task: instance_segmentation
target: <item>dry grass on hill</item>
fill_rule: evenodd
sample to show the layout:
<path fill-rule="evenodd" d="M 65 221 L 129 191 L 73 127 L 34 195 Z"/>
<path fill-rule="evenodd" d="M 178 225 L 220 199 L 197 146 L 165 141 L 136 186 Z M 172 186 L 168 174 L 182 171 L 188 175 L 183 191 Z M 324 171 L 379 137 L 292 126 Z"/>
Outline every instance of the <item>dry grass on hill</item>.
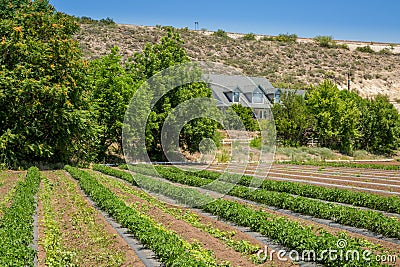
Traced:
<path fill-rule="evenodd" d="M 393 102 L 400 102 L 400 53 L 400 45 L 391 45 L 391 54 L 369 53 L 355 51 L 355 47 L 370 45 L 375 51 L 379 51 L 379 47 L 386 48 L 389 44 L 379 44 L 348 42 L 349 49 L 337 48 L 324 48 L 309 39 L 300 39 L 294 43 L 286 43 L 264 40 L 259 35 L 255 41 L 244 40 L 240 34 L 229 34 L 228 38 L 217 37 L 206 31 L 194 31 L 186 29 L 178 29 L 185 43 L 184 46 L 190 58 L 196 60 L 217 62 L 230 66 L 233 72 L 240 71 L 247 75 L 254 76 L 263 76 L 270 80 L 276 87 L 307 88 L 311 84 L 316 84 L 327 78 L 333 80 L 342 88 L 347 88 L 347 73 L 352 72 L 352 89 L 357 91 L 364 97 L 372 96 L 380 93 L 388 95 Z M 119 25 L 109 26 L 94 24 L 85 24 L 76 36 L 81 45 L 85 58 L 95 58 L 108 53 L 113 46 L 120 46 L 121 54 L 126 58 L 134 53 L 142 50 L 146 43 L 155 43 L 166 33 L 162 27 L 149 27 L 129 25 Z M 346 43 L 344 40 L 339 43 Z"/>

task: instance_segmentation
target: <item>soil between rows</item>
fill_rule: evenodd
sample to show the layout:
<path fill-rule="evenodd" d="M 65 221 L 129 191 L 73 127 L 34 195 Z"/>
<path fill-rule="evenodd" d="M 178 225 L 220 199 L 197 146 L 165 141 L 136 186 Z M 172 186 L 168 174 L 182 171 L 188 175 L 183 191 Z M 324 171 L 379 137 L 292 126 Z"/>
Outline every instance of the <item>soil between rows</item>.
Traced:
<path fill-rule="evenodd" d="M 262 265 L 253 264 L 248 258 L 240 253 L 235 251 L 231 248 L 226 246 L 223 242 L 207 233 L 206 233 L 184 221 L 180 220 L 156 207 L 151 207 L 146 214 L 169 229 L 172 230 L 189 242 L 193 242 L 197 241 L 201 243 L 204 248 L 213 251 L 216 258 L 225 261 L 229 261 L 234 266 L 239 266 L 243 267 L 248 266 L 270 266 L 271 262 L 268 262 Z M 251 244 L 260 246 L 263 249 L 265 245 L 254 238 L 242 232 L 237 231 L 232 227 L 220 221 L 214 220 L 199 213 L 193 210 L 179 206 L 163 202 L 167 208 L 179 209 L 184 212 L 189 211 L 195 214 L 199 217 L 202 224 L 209 225 L 222 231 L 230 232 L 231 231 L 237 232 L 233 238 L 238 241 L 243 240 L 249 241 Z M 108 183 L 104 183 L 112 192 L 120 196 L 127 197 L 128 201 L 128 205 L 136 204 L 147 205 L 148 202 L 140 198 L 124 192 L 120 189 L 115 187 Z M 289 261 L 279 261 L 275 254 L 272 263 L 273 261 L 274 266 L 299 266 Z M 144 192 L 125 181 L 120 181 L 130 188 L 138 192 Z M 114 179 L 113 177 L 102 175 L 105 177 L 110 177 L 110 179 Z M 273 250 L 270 247 L 269 251 Z"/>
<path fill-rule="evenodd" d="M 319 177 L 316 174 L 315 177 L 305 177 L 308 176 L 313 176 L 309 174 L 305 175 L 300 172 L 296 173 L 292 173 L 299 176 L 278 175 L 274 174 L 270 175 L 263 179 L 270 180 L 283 181 L 278 178 L 290 179 L 296 182 L 305 184 L 309 184 L 308 181 L 319 182 L 326 184 L 326 185 L 313 185 L 323 187 L 338 188 L 334 185 L 342 185 L 352 187 L 347 189 L 348 190 L 356 191 L 361 192 L 367 191 L 362 189 L 384 190 L 382 191 L 376 191 L 372 192 L 368 190 L 367 192 L 372 193 L 377 195 L 388 196 L 394 196 L 389 192 L 395 192 L 400 193 L 400 187 L 394 187 L 390 185 L 394 185 L 399 186 L 398 181 L 392 181 L 388 180 L 383 183 L 386 185 L 367 184 L 368 179 L 365 179 L 364 183 L 359 183 L 361 178 L 353 177 L 348 177 L 342 178 L 350 181 L 341 181 L 337 176 L 333 175 L 329 176 Z M 215 169 L 211 168 L 207 170 L 214 171 L 222 171 L 219 169 Z M 371 181 L 371 183 L 382 183 L 375 181 Z M 328 180 L 325 178 L 331 178 L 336 180 Z"/>
<path fill-rule="evenodd" d="M 322 229 L 337 236 L 340 233 L 345 232 L 347 236 L 355 238 L 363 239 L 373 243 L 377 245 L 381 245 L 384 250 L 391 254 L 400 255 L 400 245 L 394 243 L 364 235 L 356 233 L 342 229 L 330 226 L 313 221 L 301 218 L 274 210 L 266 208 L 262 205 L 252 205 L 245 201 L 234 197 L 228 196 L 222 197 L 227 200 L 234 201 L 251 207 L 255 209 L 259 209 L 261 207 L 265 212 L 281 217 L 287 218 L 287 219 L 299 222 L 302 226 L 313 226 L 314 233 L 318 233 L 319 230 Z M 200 192 L 204 193 L 201 189 L 180 184 L 172 183 L 167 180 L 165 181 L 178 186 L 192 188 L 196 189 Z M 394 266 L 400 266 L 400 262 L 396 262 Z M 211 192 L 210 196 L 214 195 Z M 219 193 L 215 193 L 216 196 Z"/>
<path fill-rule="evenodd" d="M 6 176 L 3 178 L 2 183 L 0 186 L 0 203 L 2 202 L 7 195 L 17 184 L 22 178 L 23 180 L 27 172 L 20 172 L 6 171 L 1 174 Z M 2 209 L 9 208 L 12 202 L 12 196 L 9 201 L 7 201 L 3 207 L 0 207 L 0 218 L 4 217 L 3 216 L 4 211 L 2 211 Z"/>
<path fill-rule="evenodd" d="M 59 215 L 56 219 L 60 227 L 63 244 L 68 250 L 76 252 L 76 259 L 80 266 L 84 267 L 101 266 L 134 266 L 143 267 L 145 266 L 125 241 L 119 236 L 117 232 L 93 206 L 89 202 L 79 189 L 77 182 L 61 171 L 53 172 L 42 172 L 47 179 L 52 183 L 54 189 L 51 203 L 55 213 Z M 45 236 L 43 203 L 40 198 L 38 202 L 39 224 L 38 228 L 39 236 L 39 247 L 38 252 L 39 266 L 46 266 L 44 261 L 46 256 L 43 245 Z M 82 218 L 80 211 L 81 207 L 89 211 L 86 218 Z M 70 181 L 73 185 L 73 190 L 71 193 L 67 190 L 68 184 L 64 181 Z M 43 182 L 40 189 L 43 190 Z M 125 260 L 121 263 L 121 259 Z"/>
<path fill-rule="evenodd" d="M 391 179 L 395 177 L 400 178 L 400 171 L 392 170 L 387 170 L 367 169 L 359 168 L 337 167 L 325 167 L 301 165 L 293 165 L 285 164 L 281 165 L 277 164 L 273 164 L 272 166 L 265 166 L 261 164 L 257 166 L 250 164 L 244 169 L 249 172 L 254 172 L 257 168 L 257 172 L 261 173 L 276 172 L 287 172 L 289 173 L 294 172 L 307 173 L 311 173 L 315 175 L 329 175 L 347 177 L 360 177 L 365 178 L 373 176 L 376 176 L 384 178 Z M 211 165 L 207 168 L 214 168 L 212 169 L 222 170 L 226 169 L 227 165 Z M 236 166 L 230 166 L 230 168 L 243 170 L 245 166 L 238 165 Z"/>

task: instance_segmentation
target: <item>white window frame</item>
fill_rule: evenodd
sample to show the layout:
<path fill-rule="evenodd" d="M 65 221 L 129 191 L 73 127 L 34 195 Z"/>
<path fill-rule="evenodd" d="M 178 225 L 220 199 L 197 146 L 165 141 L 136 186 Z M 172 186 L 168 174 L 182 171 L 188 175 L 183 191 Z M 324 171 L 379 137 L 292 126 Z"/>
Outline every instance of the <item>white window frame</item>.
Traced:
<path fill-rule="evenodd" d="M 264 95 L 263 93 L 259 91 L 256 91 L 252 93 L 252 103 L 255 104 L 262 104 L 266 103 L 263 101 L 265 101 L 264 99 Z M 262 102 L 254 102 L 254 96 L 257 95 L 261 96 Z"/>

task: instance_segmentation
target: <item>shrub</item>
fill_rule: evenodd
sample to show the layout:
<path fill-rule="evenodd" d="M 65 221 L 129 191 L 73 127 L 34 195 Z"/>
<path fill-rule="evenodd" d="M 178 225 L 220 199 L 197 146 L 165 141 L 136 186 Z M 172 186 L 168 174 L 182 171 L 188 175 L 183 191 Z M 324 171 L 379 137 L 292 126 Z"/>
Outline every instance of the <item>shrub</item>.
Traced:
<path fill-rule="evenodd" d="M 251 139 L 250 146 L 251 148 L 260 149 L 261 149 L 262 145 L 262 144 L 261 140 L 262 141 L 260 137 L 258 137 L 254 138 L 252 141 Z"/>
<path fill-rule="evenodd" d="M 288 34 L 279 34 L 278 36 L 274 37 L 274 40 L 280 42 L 291 43 L 295 43 L 297 40 L 298 36 L 295 34 L 290 34 L 286 33 Z"/>
<path fill-rule="evenodd" d="M 336 47 L 342 49 L 349 50 L 349 46 L 346 44 L 336 44 Z"/>
<path fill-rule="evenodd" d="M 390 55 L 394 53 L 390 50 L 391 49 L 386 48 L 385 48 L 381 50 L 377 53 L 384 55 Z"/>
<path fill-rule="evenodd" d="M 267 41 L 275 41 L 285 43 L 295 43 L 297 40 L 298 36 L 295 34 L 290 34 L 286 33 L 288 34 L 280 34 L 277 36 L 265 36 L 260 40 Z"/>
<path fill-rule="evenodd" d="M 319 46 L 327 48 L 336 48 L 337 46 L 336 42 L 334 41 L 332 36 L 317 36 L 313 38 L 313 39 Z"/>
<path fill-rule="evenodd" d="M 253 33 L 249 33 L 245 35 L 242 37 L 243 40 L 252 41 L 256 40 L 256 35 Z"/>
<path fill-rule="evenodd" d="M 217 30 L 217 31 L 213 33 L 213 37 L 214 36 L 227 39 L 228 38 L 229 38 L 227 34 L 224 30 L 220 29 Z"/>
<path fill-rule="evenodd" d="M 368 45 L 367 46 L 361 47 L 357 47 L 356 50 L 357 51 L 365 53 L 370 53 L 372 54 L 376 52 Z"/>
<path fill-rule="evenodd" d="M 99 22 L 100 24 L 105 25 L 116 25 L 116 24 L 112 18 L 107 17 L 106 19 L 101 19 Z"/>

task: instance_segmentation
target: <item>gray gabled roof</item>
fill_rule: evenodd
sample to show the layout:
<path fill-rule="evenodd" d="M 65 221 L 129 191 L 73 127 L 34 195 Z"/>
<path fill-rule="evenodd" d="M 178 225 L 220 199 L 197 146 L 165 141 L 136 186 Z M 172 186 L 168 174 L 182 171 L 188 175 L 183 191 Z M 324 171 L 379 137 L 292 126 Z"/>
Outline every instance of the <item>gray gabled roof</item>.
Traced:
<path fill-rule="evenodd" d="M 242 93 L 249 93 L 254 91 L 256 87 L 261 86 L 265 90 L 267 94 L 270 93 L 274 94 L 275 89 L 272 85 L 266 78 L 258 77 L 252 77 L 233 75 L 208 74 L 203 76 L 204 80 L 209 83 L 222 86 L 228 91 L 232 91 L 239 87 Z"/>
<path fill-rule="evenodd" d="M 304 97 L 306 94 L 306 90 L 302 90 L 290 89 L 279 89 L 281 92 L 281 94 L 289 93 L 291 92 L 297 94 L 295 95 L 300 95 Z"/>
<path fill-rule="evenodd" d="M 230 105 L 232 104 L 227 97 L 226 93 L 238 91 L 242 93 L 241 100 L 247 106 L 254 108 L 268 108 L 271 104 L 271 95 L 273 96 L 276 90 L 272 85 L 266 78 L 258 77 L 252 77 L 233 75 L 208 74 L 203 76 L 203 80 L 209 84 L 213 92 L 213 96 L 217 101 L 218 106 Z M 252 93 L 257 90 L 259 90 L 264 93 L 265 99 L 265 103 L 263 104 L 252 103 L 243 95 Z"/>

